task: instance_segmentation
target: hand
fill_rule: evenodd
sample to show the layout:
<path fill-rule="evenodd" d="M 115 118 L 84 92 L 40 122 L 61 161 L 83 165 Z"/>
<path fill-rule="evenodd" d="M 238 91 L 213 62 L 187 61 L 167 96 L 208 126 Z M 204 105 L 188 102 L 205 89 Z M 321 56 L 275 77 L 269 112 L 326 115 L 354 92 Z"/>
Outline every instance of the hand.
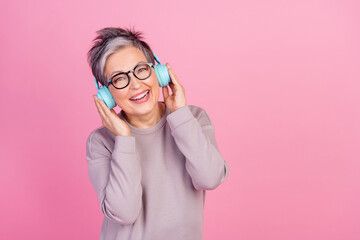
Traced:
<path fill-rule="evenodd" d="M 131 136 L 130 131 L 130 129 L 127 123 L 121 119 L 119 117 L 116 113 L 114 109 L 109 109 L 103 101 L 104 100 L 98 99 L 96 95 L 93 95 L 94 100 L 99 114 L 102 120 L 102 123 L 104 127 L 105 127 L 116 136 Z"/>
<path fill-rule="evenodd" d="M 180 83 L 177 77 L 172 69 L 168 63 L 166 65 L 168 69 L 171 80 L 169 84 L 170 87 L 172 91 L 172 95 L 169 95 L 169 91 L 168 86 L 162 87 L 163 94 L 165 105 L 166 103 L 167 108 L 169 108 L 170 112 L 173 112 L 182 107 L 187 105 L 185 95 L 185 90 L 183 86 Z"/>

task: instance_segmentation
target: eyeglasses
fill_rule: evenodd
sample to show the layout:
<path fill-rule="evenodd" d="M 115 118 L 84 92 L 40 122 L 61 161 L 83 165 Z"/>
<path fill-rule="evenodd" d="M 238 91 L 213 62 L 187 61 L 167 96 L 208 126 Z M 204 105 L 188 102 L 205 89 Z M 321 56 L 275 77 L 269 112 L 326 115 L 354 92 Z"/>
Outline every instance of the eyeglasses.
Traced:
<path fill-rule="evenodd" d="M 144 80 L 150 77 L 150 76 L 152 72 L 151 67 L 153 67 L 153 63 L 143 63 L 138 65 L 132 70 L 127 71 L 129 72 L 122 72 L 118 73 L 112 77 L 108 80 L 107 85 L 112 84 L 115 88 L 120 89 L 126 88 L 129 84 L 130 82 L 130 78 L 129 73 L 132 72 L 135 77 L 140 80 Z"/>

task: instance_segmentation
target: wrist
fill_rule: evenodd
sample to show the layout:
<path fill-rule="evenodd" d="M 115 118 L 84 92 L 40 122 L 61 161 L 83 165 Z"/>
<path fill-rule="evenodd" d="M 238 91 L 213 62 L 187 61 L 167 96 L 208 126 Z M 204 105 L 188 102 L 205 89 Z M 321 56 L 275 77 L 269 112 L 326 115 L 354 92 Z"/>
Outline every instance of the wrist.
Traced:
<path fill-rule="evenodd" d="M 175 112 L 177 110 L 186 106 L 186 104 L 181 106 L 180 106 L 171 111 L 171 112 Z"/>

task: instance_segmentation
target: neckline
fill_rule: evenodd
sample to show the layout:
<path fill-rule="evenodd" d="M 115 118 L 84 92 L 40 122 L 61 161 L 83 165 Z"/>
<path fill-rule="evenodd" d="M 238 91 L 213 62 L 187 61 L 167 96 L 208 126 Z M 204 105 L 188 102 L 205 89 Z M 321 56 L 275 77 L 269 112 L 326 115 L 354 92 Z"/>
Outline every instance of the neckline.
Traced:
<path fill-rule="evenodd" d="M 123 110 L 122 109 L 118 115 L 118 116 L 128 124 L 131 133 L 142 134 L 149 134 L 155 132 L 161 128 L 162 128 L 166 121 L 166 117 L 169 113 L 170 111 L 166 106 L 164 102 L 162 102 L 165 106 L 165 111 L 160 121 L 153 126 L 149 128 L 143 129 L 137 128 L 130 124 L 126 119 L 123 114 Z"/>

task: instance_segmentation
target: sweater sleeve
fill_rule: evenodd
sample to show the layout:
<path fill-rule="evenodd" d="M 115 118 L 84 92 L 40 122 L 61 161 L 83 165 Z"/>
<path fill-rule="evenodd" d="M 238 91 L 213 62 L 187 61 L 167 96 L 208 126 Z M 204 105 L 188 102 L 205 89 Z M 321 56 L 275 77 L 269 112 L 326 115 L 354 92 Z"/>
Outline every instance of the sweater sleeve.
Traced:
<path fill-rule="evenodd" d="M 186 168 L 192 180 L 194 188 L 198 190 L 210 190 L 215 188 L 223 182 L 228 177 L 228 165 L 219 152 L 215 137 L 214 127 L 205 111 L 202 108 L 196 119 L 187 105 L 171 113 L 167 116 L 167 120 L 171 129 L 171 133 L 174 138 L 176 143 L 180 150 L 186 158 Z"/>
<path fill-rule="evenodd" d="M 115 144 L 112 154 L 108 149 L 101 134 L 94 131 L 88 137 L 86 145 L 86 157 L 88 165 L 88 171 L 90 180 L 95 190 L 99 200 L 101 209 L 105 217 L 112 221 L 122 224 L 133 224 L 138 216 L 142 207 L 141 167 L 135 149 L 135 136 L 115 136 Z"/>

